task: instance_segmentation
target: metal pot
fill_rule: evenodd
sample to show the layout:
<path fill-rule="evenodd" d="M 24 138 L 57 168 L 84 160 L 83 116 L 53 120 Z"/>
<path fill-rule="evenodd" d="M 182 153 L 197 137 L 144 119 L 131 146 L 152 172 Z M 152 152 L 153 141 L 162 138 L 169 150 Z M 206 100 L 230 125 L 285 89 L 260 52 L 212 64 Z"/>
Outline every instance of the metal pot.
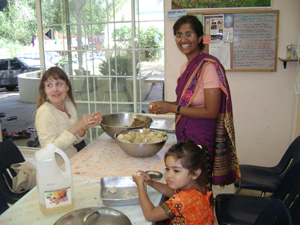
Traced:
<path fill-rule="evenodd" d="M 132 224 L 127 216 L 121 212 L 112 208 L 102 207 L 91 207 L 87 208 L 84 208 L 72 211 L 66 214 L 59 219 L 53 224 L 56 225 L 73 225 L 75 224 L 90 225 L 132 225 Z"/>
<path fill-rule="evenodd" d="M 110 137 L 114 138 L 114 136 L 117 132 L 125 130 L 143 128 L 149 128 L 154 120 L 150 117 L 142 114 L 134 113 L 116 113 L 114 114 L 110 114 L 102 116 L 103 120 L 101 124 L 100 124 L 102 128 Z M 142 126 L 134 127 L 130 127 L 135 118 L 139 119 L 146 122 L 147 124 Z"/>

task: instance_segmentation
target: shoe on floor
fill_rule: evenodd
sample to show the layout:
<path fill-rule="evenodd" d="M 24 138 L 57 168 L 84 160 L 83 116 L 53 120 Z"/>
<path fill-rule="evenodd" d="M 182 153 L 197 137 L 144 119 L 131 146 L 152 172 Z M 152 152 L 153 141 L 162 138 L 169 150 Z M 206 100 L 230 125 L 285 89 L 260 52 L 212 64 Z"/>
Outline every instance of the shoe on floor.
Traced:
<path fill-rule="evenodd" d="M 31 135 L 32 134 L 28 132 L 25 130 L 20 131 L 22 130 L 18 131 L 17 133 L 17 131 L 13 131 L 11 134 L 12 138 L 21 139 L 25 139 L 30 137 Z"/>
<path fill-rule="evenodd" d="M 27 142 L 27 146 L 32 147 L 38 147 L 40 144 L 38 138 L 39 137 L 35 137 L 34 140 L 31 140 Z"/>
<path fill-rule="evenodd" d="M 1 112 L 0 113 L 0 118 L 5 117 L 5 113 Z"/>
<path fill-rule="evenodd" d="M 7 120 L 7 121 L 16 120 L 17 118 L 17 116 L 10 116 L 12 117 L 8 117 Z"/>

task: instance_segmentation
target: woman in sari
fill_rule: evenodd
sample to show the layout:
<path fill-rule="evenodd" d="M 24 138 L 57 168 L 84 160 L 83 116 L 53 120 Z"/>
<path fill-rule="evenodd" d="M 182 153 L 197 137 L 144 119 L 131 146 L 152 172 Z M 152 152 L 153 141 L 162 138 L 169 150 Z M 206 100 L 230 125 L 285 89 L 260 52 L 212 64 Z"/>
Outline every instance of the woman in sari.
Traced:
<path fill-rule="evenodd" d="M 217 58 L 208 54 L 203 52 L 204 47 L 203 40 L 203 27 L 200 21 L 194 16 L 184 16 L 177 20 L 173 27 L 174 36 L 178 49 L 187 56 L 187 61 L 182 65 L 180 75 L 177 81 L 176 93 L 177 97 L 176 102 L 159 101 L 149 103 L 149 112 L 157 114 L 172 113 L 176 113 L 176 124 L 175 131 L 178 142 L 184 142 L 190 139 L 200 145 L 204 145 L 208 148 L 211 162 L 213 169 L 213 184 L 224 186 L 240 179 L 240 174 L 238 161 L 236 156 L 234 126 L 230 91 L 224 68 Z"/>

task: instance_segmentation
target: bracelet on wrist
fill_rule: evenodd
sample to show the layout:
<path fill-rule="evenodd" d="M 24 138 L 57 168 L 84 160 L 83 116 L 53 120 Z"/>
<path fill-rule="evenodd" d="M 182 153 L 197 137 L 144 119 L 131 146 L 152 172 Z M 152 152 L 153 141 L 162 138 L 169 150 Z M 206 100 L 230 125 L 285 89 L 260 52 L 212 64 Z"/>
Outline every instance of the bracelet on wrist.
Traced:
<path fill-rule="evenodd" d="M 180 114 L 180 110 L 181 106 L 180 104 L 177 108 L 176 115 L 179 115 Z"/>
<path fill-rule="evenodd" d="M 81 129 L 81 131 L 85 133 L 88 129 L 88 128 L 84 129 Z"/>

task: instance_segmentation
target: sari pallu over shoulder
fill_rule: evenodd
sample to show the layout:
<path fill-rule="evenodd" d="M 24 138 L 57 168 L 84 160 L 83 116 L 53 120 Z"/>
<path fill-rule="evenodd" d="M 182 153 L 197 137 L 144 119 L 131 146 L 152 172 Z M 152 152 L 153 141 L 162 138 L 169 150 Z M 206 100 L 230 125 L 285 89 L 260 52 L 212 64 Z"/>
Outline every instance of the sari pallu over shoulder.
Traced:
<path fill-rule="evenodd" d="M 213 162 L 213 183 L 216 185 L 225 185 L 233 183 L 236 180 L 240 180 L 240 172 L 239 165 L 236 153 L 235 142 L 235 135 L 233 119 L 231 98 L 230 91 L 224 68 L 217 58 L 205 53 L 202 53 L 191 61 L 182 75 L 178 80 L 176 91 L 177 97 L 176 104 L 187 107 L 191 104 L 199 86 L 199 82 L 202 78 L 204 65 L 212 62 L 216 69 L 218 75 L 220 87 L 223 93 L 220 111 L 216 120 L 212 120 L 212 125 L 199 132 L 201 125 L 204 125 L 201 119 L 197 120 L 199 122 L 187 123 L 191 119 L 185 116 L 179 115 L 176 116 L 176 134 L 178 141 L 186 141 L 190 137 L 183 136 L 187 124 L 189 124 L 189 133 L 194 132 L 198 134 L 193 136 L 194 140 L 198 144 L 203 144 L 203 136 L 207 135 L 204 133 L 214 133 L 212 140 L 208 141 L 208 145 L 212 145 L 215 147 L 207 148 L 211 150 L 210 155 Z M 204 140 L 208 140 L 206 136 Z"/>

